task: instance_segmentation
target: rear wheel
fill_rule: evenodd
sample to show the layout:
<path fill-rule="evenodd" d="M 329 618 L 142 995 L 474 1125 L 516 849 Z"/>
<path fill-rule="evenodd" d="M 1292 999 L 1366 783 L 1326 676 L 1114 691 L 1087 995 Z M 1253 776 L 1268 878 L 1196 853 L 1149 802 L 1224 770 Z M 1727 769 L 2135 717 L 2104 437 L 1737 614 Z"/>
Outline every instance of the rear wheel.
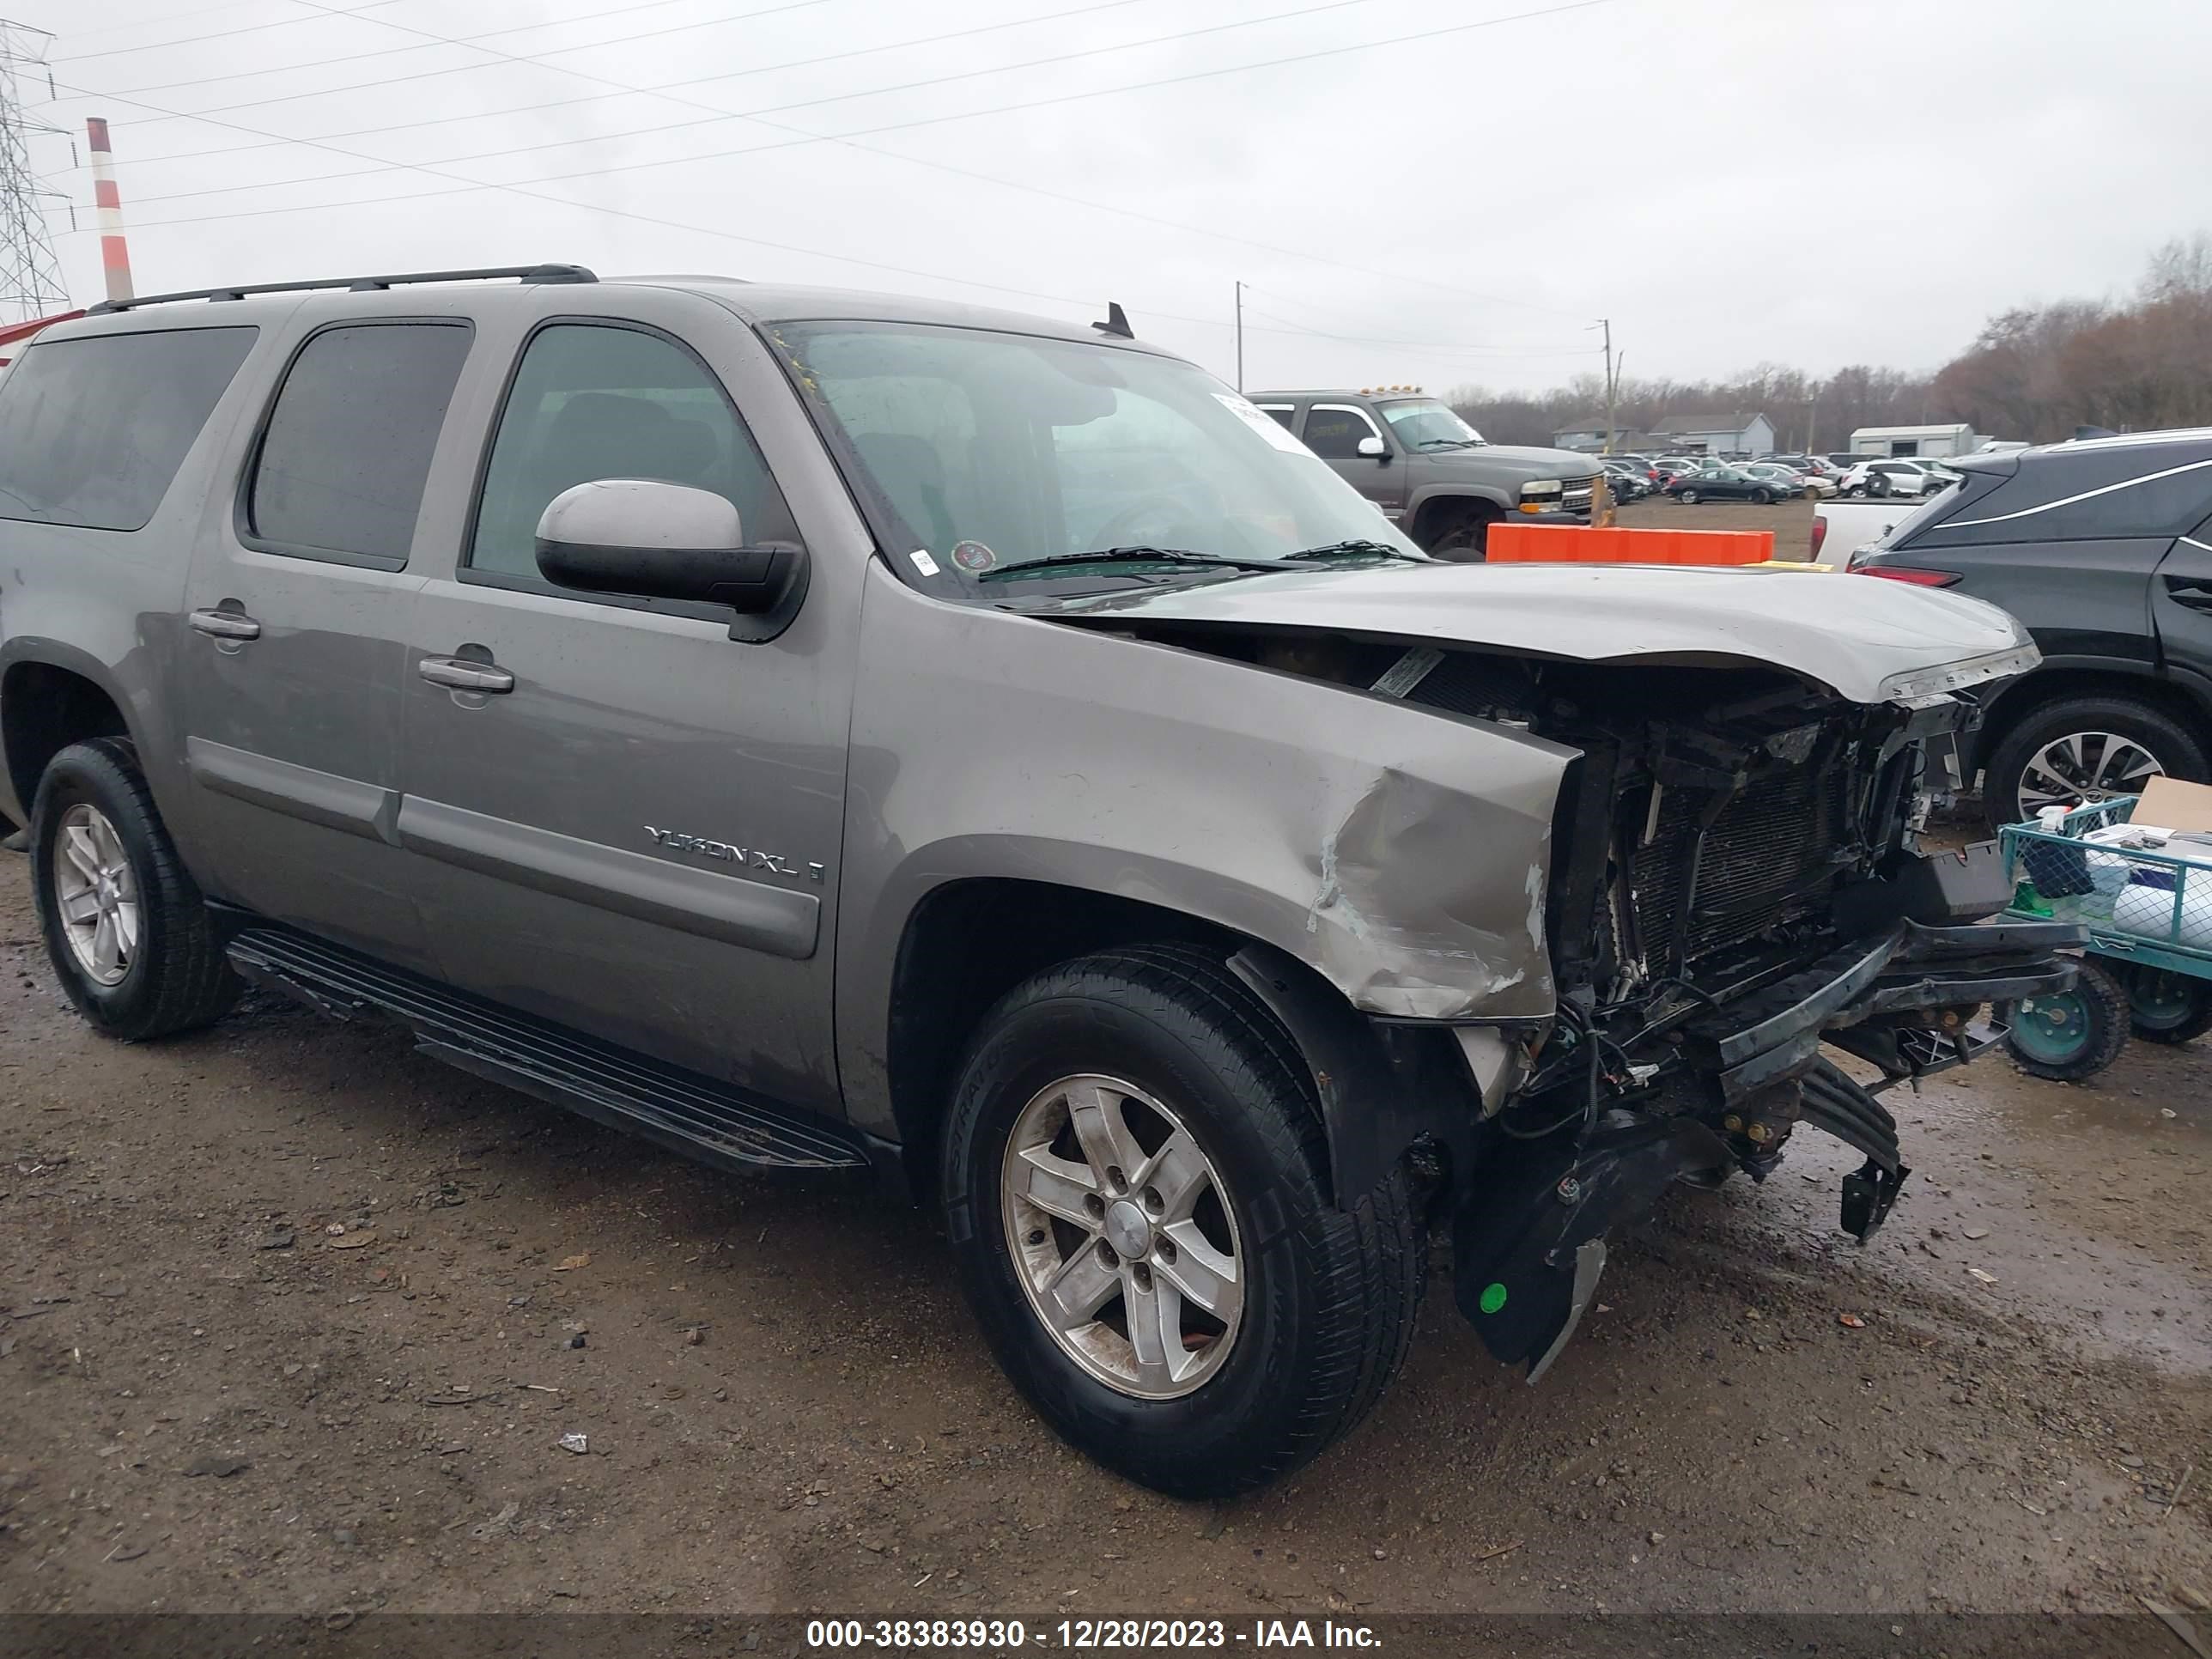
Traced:
<path fill-rule="evenodd" d="M 2075 988 L 2067 992 L 2034 996 L 2009 1006 L 2007 1049 L 2016 1063 L 2033 1076 L 2070 1083 L 2087 1079 L 2108 1066 L 2124 1047 L 2130 1030 L 2129 999 L 2112 975 L 2094 963 L 2082 962 Z"/>
<path fill-rule="evenodd" d="M 1676 499 L 1680 504 L 1692 505 L 1697 504 L 1699 499 L 1699 493 L 1697 489 L 1686 488 L 1677 492 Z"/>
<path fill-rule="evenodd" d="M 1488 528 L 1500 517 L 1496 509 L 1486 503 L 1473 503 L 1441 513 L 1424 549 L 1437 558 L 1455 562 L 1480 562 L 1486 558 Z"/>
<path fill-rule="evenodd" d="M 228 1007 L 239 988 L 210 923 L 202 896 L 175 851 L 127 740 L 104 738 L 66 747 L 48 766 L 37 793 L 31 832 L 34 893 L 49 957 L 72 1003 L 100 1030 L 129 1041 L 157 1037 L 206 1025 Z"/>
<path fill-rule="evenodd" d="M 2212 983 L 2191 975 L 2131 963 L 2121 975 L 2128 1000 L 2132 1031 L 2147 1041 L 2169 1044 L 2186 1043 L 2212 1030 Z"/>
<path fill-rule="evenodd" d="M 2194 735 L 2160 708 L 2124 695 L 2063 698 L 2027 712 L 1990 750 L 1984 788 L 1985 810 L 1993 825 L 2027 821 L 2045 805 L 2094 802 L 2139 792 L 2150 778 L 2164 774 L 2197 781 L 2207 778 L 2206 753 Z"/>
<path fill-rule="evenodd" d="M 1426 1240 L 1403 1171 L 1346 1207 L 1330 1201 L 1326 1144 L 1309 1079 L 1287 1035 L 1243 983 L 1206 951 L 1164 945 L 1116 951 L 1048 969 L 1007 994 L 986 1018 L 957 1084 L 945 1145 L 942 1176 L 948 1230 L 966 1291 L 1001 1365 L 1039 1412 L 1078 1449 L 1135 1480 L 1180 1497 L 1218 1497 L 1262 1485 L 1303 1463 L 1360 1421 L 1405 1358 L 1422 1288 Z"/>

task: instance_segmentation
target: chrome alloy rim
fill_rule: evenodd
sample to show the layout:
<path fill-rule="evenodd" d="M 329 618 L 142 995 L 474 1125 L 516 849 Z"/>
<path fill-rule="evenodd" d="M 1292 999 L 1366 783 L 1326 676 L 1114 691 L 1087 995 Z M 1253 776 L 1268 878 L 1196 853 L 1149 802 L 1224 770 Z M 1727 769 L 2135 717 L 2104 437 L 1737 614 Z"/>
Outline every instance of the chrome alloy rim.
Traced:
<path fill-rule="evenodd" d="M 1033 1310 L 1061 1350 L 1092 1376 L 1127 1395 L 1162 1401 L 1189 1395 L 1217 1374 L 1235 1344 L 1245 1291 L 1239 1236 L 1226 1189 L 1215 1167 L 1174 1112 L 1140 1089 L 1109 1077 L 1087 1074 L 1062 1078 L 1044 1087 L 1023 1108 L 1008 1140 L 1002 1166 L 1001 1203 L 1012 1260 Z"/>
<path fill-rule="evenodd" d="M 81 802 L 65 809 L 56 835 L 52 867 L 54 894 L 63 933 L 82 972 L 101 986 L 112 987 L 123 981 L 137 957 L 142 933 L 142 911 L 135 875 L 120 839 L 109 820 L 94 805 Z"/>
<path fill-rule="evenodd" d="M 2062 736 L 2044 746 L 2024 769 L 2019 786 L 2019 819 L 2032 818 L 2045 805 L 2101 802 L 2115 796 L 2138 793 L 2148 779 L 2163 774 L 2162 763 L 2135 740 L 2105 732 L 2085 732 Z"/>

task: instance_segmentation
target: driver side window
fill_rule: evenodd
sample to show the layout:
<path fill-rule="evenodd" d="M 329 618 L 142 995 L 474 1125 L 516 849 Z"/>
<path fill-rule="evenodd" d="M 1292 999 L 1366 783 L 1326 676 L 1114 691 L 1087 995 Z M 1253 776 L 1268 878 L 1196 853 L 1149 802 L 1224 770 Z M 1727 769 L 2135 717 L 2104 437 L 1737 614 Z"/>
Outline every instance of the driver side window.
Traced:
<path fill-rule="evenodd" d="M 541 585 L 535 554 L 536 527 L 548 502 L 576 484 L 607 478 L 645 478 L 688 485 L 721 495 L 737 506 L 747 544 L 797 543 L 798 532 L 781 492 L 720 386 L 700 361 L 667 337 L 615 323 L 556 324 L 538 331 L 526 345 L 493 440 L 465 566 L 488 574 Z"/>
<path fill-rule="evenodd" d="M 1347 407 L 1316 405 L 1308 412 L 1304 438 L 1309 448 L 1324 459 L 1359 459 L 1358 444 L 1364 438 L 1380 435 L 1373 423 L 1362 410 Z"/>

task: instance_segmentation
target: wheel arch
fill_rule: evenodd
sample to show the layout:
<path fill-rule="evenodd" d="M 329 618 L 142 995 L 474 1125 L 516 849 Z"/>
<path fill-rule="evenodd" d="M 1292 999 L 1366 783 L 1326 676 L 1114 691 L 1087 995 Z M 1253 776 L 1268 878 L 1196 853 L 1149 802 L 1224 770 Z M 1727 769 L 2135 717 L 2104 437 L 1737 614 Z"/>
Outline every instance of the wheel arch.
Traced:
<path fill-rule="evenodd" d="M 1407 532 L 1418 544 L 1425 546 L 1427 538 L 1439 532 L 1444 522 L 1474 507 L 1503 518 L 1511 507 L 1501 491 L 1487 487 L 1452 484 L 1433 486 L 1417 491 L 1406 509 L 1405 519 Z"/>
<path fill-rule="evenodd" d="M 1369 1189 L 1424 1133 L 1454 1143 L 1474 1121 L 1476 1105 L 1448 1026 L 1381 1027 L 1319 973 L 1282 950 L 1218 923 L 1148 902 L 1048 882 L 990 876 L 951 881 L 932 890 L 910 913 L 897 946 L 885 1038 L 890 1104 L 908 1190 L 925 1202 L 934 1189 L 940 1137 L 957 1071 L 974 1035 L 994 1003 L 1024 979 L 1057 963 L 1136 943 L 1192 945 L 1217 957 L 1251 988 L 1295 1044 L 1314 1084 L 1328 1138 L 1330 1190 L 1349 1200 Z"/>
<path fill-rule="evenodd" d="M 2046 659 L 2043 665 L 2007 684 L 1984 708 L 1973 736 L 1970 769 L 1978 775 L 2007 733 L 2045 706 L 2073 698 L 2100 696 L 2123 696 L 2144 702 L 2188 726 L 2212 752 L 2212 706 L 2203 694 L 2162 673 L 2150 662 L 2120 659 Z"/>
<path fill-rule="evenodd" d="M 73 743 L 100 737 L 118 737 L 137 741 L 125 703 L 94 659 L 61 646 L 49 646 L 43 653 L 15 654 L 0 670 L 0 757 L 4 757 L 4 793 L 0 807 L 20 823 L 26 822 L 40 779 L 54 756 Z"/>

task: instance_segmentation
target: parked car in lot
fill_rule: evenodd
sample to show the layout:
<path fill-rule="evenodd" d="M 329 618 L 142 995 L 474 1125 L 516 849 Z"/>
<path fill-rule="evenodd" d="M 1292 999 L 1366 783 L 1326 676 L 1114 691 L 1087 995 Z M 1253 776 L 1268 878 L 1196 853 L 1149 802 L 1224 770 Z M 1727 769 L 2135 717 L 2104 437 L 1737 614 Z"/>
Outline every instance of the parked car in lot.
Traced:
<path fill-rule="evenodd" d="M 1960 475 L 1951 469 L 1908 459 L 1896 458 L 1867 460 L 1846 473 L 1840 482 L 1840 493 L 1847 496 L 1898 496 L 1917 497 L 1933 494 L 1955 482 Z"/>
<path fill-rule="evenodd" d="M 1888 512 L 1888 526 L 1860 525 L 1837 539 L 1862 544 L 1850 561 L 1860 574 L 1966 593 L 2002 606 L 2026 624 L 2043 650 L 2044 665 L 1995 694 L 1961 761 L 1962 784 L 1981 774 L 1984 804 L 1993 823 L 2027 821 L 2041 807 L 2130 794 L 2159 773 L 2195 781 L 2212 779 L 2212 430 L 2198 430 L 2080 441 L 1959 459 L 1962 485 L 1915 509 L 1852 508 L 1861 515 Z"/>
<path fill-rule="evenodd" d="M 1737 466 L 1711 463 L 1676 475 L 1663 488 L 1665 495 L 1680 504 L 1692 504 L 1704 500 L 1734 500 L 1767 504 L 1794 492 L 1788 482 L 1753 473 Z"/>
<path fill-rule="evenodd" d="M 1597 469 L 1596 458 L 1562 450 L 1492 445 L 1443 403 L 1416 393 L 1365 391 L 1261 392 L 1253 400 L 1426 550 L 1441 558 L 1472 562 L 1482 557 L 1490 526 L 1504 519 L 1556 524 L 1588 524 Z"/>
<path fill-rule="evenodd" d="M 1812 495 L 1822 497 L 1832 496 L 1838 493 L 1838 485 L 1821 473 L 1802 470 L 1778 462 L 1753 462 L 1745 464 L 1740 469 L 1752 477 L 1771 479 L 1788 495 Z"/>
<path fill-rule="evenodd" d="M 946 303 L 684 276 L 615 282 L 555 266 L 235 289 L 108 304 L 29 345 L 0 397 L 0 811 L 28 817 L 39 922 L 53 973 L 94 1028 L 132 1041 L 204 1027 L 252 980 L 333 1014 L 396 1019 L 428 1054 L 730 1169 L 866 1170 L 937 1211 L 981 1328 L 1012 1379 L 1070 1442 L 1137 1480 L 1193 1497 L 1243 1491 L 1292 1469 L 1359 1422 L 1403 1360 L 1418 1320 L 1431 1219 L 1453 1226 L 1455 1297 L 1495 1357 L 1543 1372 L 1590 1305 L 1608 1245 L 1669 1187 L 1771 1172 L 1794 1133 L 1831 1133 L 1866 1156 L 1839 1200 L 1844 1229 L 1869 1235 L 1905 1181 L 1895 1121 L 1822 1042 L 1900 1080 L 1985 1047 L 1955 1011 L 2064 988 L 2076 928 L 1969 924 L 1986 907 L 1910 842 L 1919 748 L 2038 659 L 2020 625 L 1995 607 L 1919 586 L 1753 571 L 1455 565 L 1429 558 L 1291 432 L 1199 368 L 1139 341 L 1118 311 L 1092 329 Z M 911 1289 L 906 1264 L 853 1290 L 855 1305 Z"/>
<path fill-rule="evenodd" d="M 1607 459 L 1601 467 L 1608 480 L 1608 487 L 1617 502 L 1631 502 L 1653 493 L 1654 487 L 1650 482 L 1648 469 L 1633 465 L 1628 462 Z"/>

